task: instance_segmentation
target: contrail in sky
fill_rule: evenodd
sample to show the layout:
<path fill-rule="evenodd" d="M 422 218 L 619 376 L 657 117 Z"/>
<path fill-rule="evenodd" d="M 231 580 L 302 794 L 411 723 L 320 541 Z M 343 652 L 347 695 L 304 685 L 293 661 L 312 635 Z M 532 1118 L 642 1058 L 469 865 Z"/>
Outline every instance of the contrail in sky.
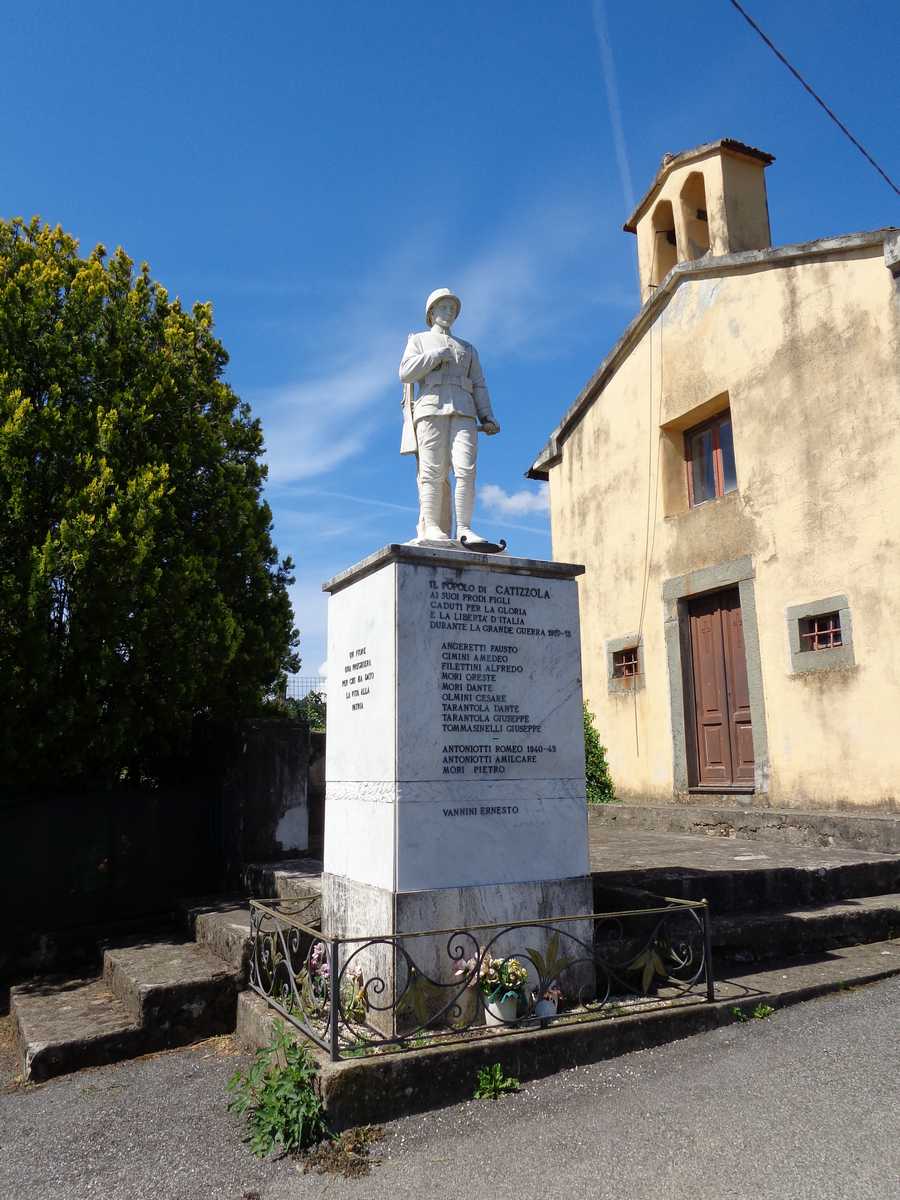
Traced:
<path fill-rule="evenodd" d="M 608 29 L 605 0 L 593 0 L 593 13 L 595 30 L 600 52 L 615 150 L 626 207 L 629 214 L 633 211 L 635 201 L 625 141 L 613 55 Z"/>

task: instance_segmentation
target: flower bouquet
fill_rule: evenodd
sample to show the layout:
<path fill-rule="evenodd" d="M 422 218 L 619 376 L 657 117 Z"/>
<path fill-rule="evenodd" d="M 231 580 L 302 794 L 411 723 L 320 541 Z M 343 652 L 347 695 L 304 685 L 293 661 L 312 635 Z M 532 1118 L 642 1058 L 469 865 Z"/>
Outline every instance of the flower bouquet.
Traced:
<path fill-rule="evenodd" d="M 485 1007 L 487 1025 L 510 1024 L 516 1020 L 519 1001 L 524 999 L 524 988 L 529 976 L 526 969 L 516 958 L 494 959 L 488 951 L 484 953 L 479 974 L 479 986 Z"/>

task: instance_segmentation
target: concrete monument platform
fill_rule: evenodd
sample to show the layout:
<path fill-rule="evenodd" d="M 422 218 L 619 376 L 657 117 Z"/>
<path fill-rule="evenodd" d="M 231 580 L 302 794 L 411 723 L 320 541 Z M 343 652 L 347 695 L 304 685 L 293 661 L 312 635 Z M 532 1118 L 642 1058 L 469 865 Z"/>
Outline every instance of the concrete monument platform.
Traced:
<path fill-rule="evenodd" d="M 329 593 L 329 726 L 326 763 L 326 820 L 322 895 L 324 931 L 332 935 L 367 937 L 591 912 L 583 740 L 577 565 L 393 543 L 323 585 Z"/>

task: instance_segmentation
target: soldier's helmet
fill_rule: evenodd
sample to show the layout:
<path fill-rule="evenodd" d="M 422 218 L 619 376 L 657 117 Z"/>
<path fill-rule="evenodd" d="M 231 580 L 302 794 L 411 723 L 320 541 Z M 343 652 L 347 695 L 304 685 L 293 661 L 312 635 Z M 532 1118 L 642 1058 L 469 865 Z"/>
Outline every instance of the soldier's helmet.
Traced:
<path fill-rule="evenodd" d="M 427 299 L 425 307 L 425 319 L 429 329 L 433 324 L 433 319 L 431 313 L 432 308 L 437 301 L 444 298 L 450 298 L 456 303 L 456 316 L 458 317 L 461 310 L 461 301 L 457 295 L 447 288 L 439 288 L 431 292 Z"/>

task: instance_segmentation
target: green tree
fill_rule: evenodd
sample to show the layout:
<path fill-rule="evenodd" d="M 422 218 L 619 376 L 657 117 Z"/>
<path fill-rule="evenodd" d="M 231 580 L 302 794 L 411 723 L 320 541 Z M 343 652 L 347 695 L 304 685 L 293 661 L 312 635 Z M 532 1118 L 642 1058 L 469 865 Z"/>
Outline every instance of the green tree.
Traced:
<path fill-rule="evenodd" d="M 189 313 L 119 248 L 110 258 L 101 245 L 83 259 L 74 238 L 35 219 L 0 223 L 0 711 L 0 781 L 20 785 L 79 779 L 114 781 L 140 778 L 152 762 L 183 747 L 195 717 L 246 715 L 299 663 L 289 595 L 292 562 L 279 560 L 271 539 L 271 512 L 260 496 L 265 476 L 261 425 L 221 378 L 228 356 L 214 335 L 211 305 L 197 303 Z"/>
<path fill-rule="evenodd" d="M 297 717 L 307 722 L 311 730 L 318 732 L 324 732 L 326 728 L 327 708 L 327 699 L 325 691 L 311 689 L 303 699 L 291 698 L 286 701 L 284 707 L 290 716 Z"/>
<path fill-rule="evenodd" d="M 590 804 L 609 803 L 615 801 L 615 792 L 606 759 L 605 749 L 600 741 L 594 717 L 586 701 L 583 707 L 583 716 L 587 799 Z"/>

